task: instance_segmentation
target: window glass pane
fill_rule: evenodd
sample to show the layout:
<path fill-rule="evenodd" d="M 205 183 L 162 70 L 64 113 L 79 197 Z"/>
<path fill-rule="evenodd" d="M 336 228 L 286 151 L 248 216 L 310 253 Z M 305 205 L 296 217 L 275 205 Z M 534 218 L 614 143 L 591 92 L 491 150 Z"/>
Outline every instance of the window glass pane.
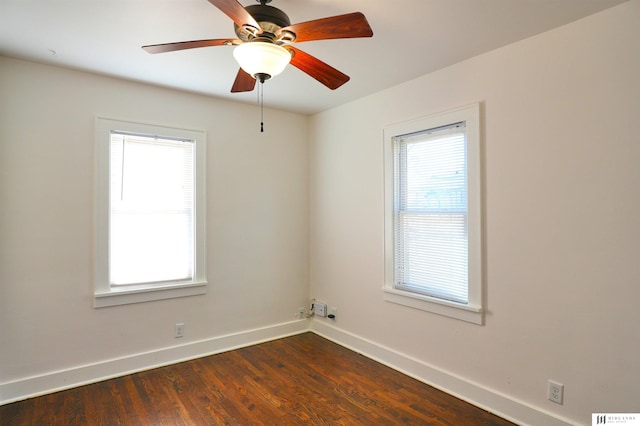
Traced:
<path fill-rule="evenodd" d="M 119 285 L 156 282 L 192 280 L 194 268 L 194 209 L 193 142 L 117 133 L 111 133 L 109 251 L 110 255 L 109 270 L 110 284 Z"/>

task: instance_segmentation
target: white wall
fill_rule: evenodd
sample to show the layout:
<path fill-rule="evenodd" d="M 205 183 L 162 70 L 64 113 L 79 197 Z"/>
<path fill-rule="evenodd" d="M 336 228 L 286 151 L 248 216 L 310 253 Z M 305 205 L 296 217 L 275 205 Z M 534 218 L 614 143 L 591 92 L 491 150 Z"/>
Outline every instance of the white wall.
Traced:
<path fill-rule="evenodd" d="M 308 303 L 308 117 L 270 110 L 265 110 L 265 133 L 259 133 L 259 109 L 255 107 L 54 67 L 0 57 L 0 401 L 21 398 L 25 395 L 153 365 L 252 342 L 308 328 L 306 321 L 294 321 L 294 312 Z M 94 160 L 94 116 L 205 130 L 208 136 L 207 157 L 207 261 L 209 286 L 207 295 L 98 309 L 92 308 Z M 174 339 L 174 323 L 185 323 L 185 338 Z"/>
<path fill-rule="evenodd" d="M 316 320 L 314 329 L 393 364 L 392 358 L 405 360 L 408 372 L 525 423 L 547 424 L 554 419 L 537 416 L 528 409 L 580 424 L 591 424 L 591 412 L 640 412 L 640 310 L 636 307 L 640 298 L 640 144 L 636 127 L 640 113 L 640 1 L 636 0 L 560 28 L 480 56 L 313 117 L 311 135 L 311 295 L 338 308 L 337 321 Z M 483 102 L 486 245 L 486 325 L 479 326 L 396 305 L 383 301 L 383 152 L 382 129 L 386 125 L 476 102 Z M 565 384 L 565 403 L 561 406 L 546 400 L 547 379 Z"/>
<path fill-rule="evenodd" d="M 640 145 L 633 126 L 640 115 L 640 0 L 632 1 L 575 23 L 464 62 L 311 118 L 268 110 L 266 133 L 257 133 L 259 111 L 254 107 L 53 67 L 0 57 L 0 403 L 52 389 L 307 329 L 306 321 L 292 321 L 296 307 L 305 305 L 310 294 L 338 308 L 338 321 L 314 319 L 313 329 L 522 423 L 551 424 L 555 420 L 589 425 L 591 412 L 640 411 L 639 334 L 640 217 L 639 213 Z M 383 222 L 382 127 L 386 125 L 479 101 L 484 104 L 487 325 L 479 326 L 384 302 L 381 291 L 383 275 Z M 101 309 L 91 309 L 94 152 L 93 120 L 95 115 L 208 131 L 208 263 L 210 285 L 208 295 Z M 565 383 L 565 405 L 559 406 L 546 400 L 547 379 Z M 186 323 L 184 339 L 173 339 L 174 323 Z"/>

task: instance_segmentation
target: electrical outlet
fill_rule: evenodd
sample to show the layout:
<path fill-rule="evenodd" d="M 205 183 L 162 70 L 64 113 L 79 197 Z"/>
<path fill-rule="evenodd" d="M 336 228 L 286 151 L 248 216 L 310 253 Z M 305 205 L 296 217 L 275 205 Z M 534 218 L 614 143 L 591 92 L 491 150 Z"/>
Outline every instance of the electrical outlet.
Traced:
<path fill-rule="evenodd" d="M 329 309 L 329 313 L 328 317 L 333 320 L 335 320 L 337 315 L 337 308 L 335 307 L 330 307 Z"/>
<path fill-rule="evenodd" d="M 548 399 L 551 401 L 562 405 L 563 401 L 564 385 L 550 380 L 548 382 Z"/>
<path fill-rule="evenodd" d="M 306 318 L 305 317 L 305 307 L 299 307 L 296 314 L 297 318 L 302 319 Z"/>
<path fill-rule="evenodd" d="M 179 338 L 184 336 L 184 323 L 176 323 L 175 326 L 175 332 L 174 336 L 175 338 Z"/>

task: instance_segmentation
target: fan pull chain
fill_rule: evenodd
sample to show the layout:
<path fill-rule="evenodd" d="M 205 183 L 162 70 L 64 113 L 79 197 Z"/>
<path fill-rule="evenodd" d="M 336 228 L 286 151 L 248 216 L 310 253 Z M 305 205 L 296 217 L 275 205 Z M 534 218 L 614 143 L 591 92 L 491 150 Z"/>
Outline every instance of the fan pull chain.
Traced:
<path fill-rule="evenodd" d="M 263 121 L 264 115 L 264 91 L 263 82 L 261 81 L 259 85 L 260 99 L 261 119 L 261 124 L 260 131 L 264 133 L 264 119 Z"/>

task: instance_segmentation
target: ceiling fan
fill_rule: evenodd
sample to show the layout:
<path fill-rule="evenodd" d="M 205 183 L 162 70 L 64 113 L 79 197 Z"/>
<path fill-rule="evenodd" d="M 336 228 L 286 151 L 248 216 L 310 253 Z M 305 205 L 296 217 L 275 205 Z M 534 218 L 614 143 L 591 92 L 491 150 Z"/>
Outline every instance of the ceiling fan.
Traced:
<path fill-rule="evenodd" d="M 236 0 L 208 0 L 211 4 L 219 9 L 233 20 L 237 38 L 196 40 L 143 46 L 144 50 L 150 53 L 161 53 L 187 49 L 214 46 L 235 46 L 234 56 L 241 66 L 232 87 L 231 93 L 253 91 L 257 80 L 261 83 L 283 71 L 289 63 L 307 74 L 332 90 L 336 89 L 348 81 L 350 77 L 320 60 L 292 46 L 293 43 L 330 39 L 370 37 L 374 34 L 364 15 L 359 12 L 313 20 L 292 25 L 287 15 L 280 9 L 267 5 L 272 0 L 256 0 L 260 4 L 244 7 Z"/>

